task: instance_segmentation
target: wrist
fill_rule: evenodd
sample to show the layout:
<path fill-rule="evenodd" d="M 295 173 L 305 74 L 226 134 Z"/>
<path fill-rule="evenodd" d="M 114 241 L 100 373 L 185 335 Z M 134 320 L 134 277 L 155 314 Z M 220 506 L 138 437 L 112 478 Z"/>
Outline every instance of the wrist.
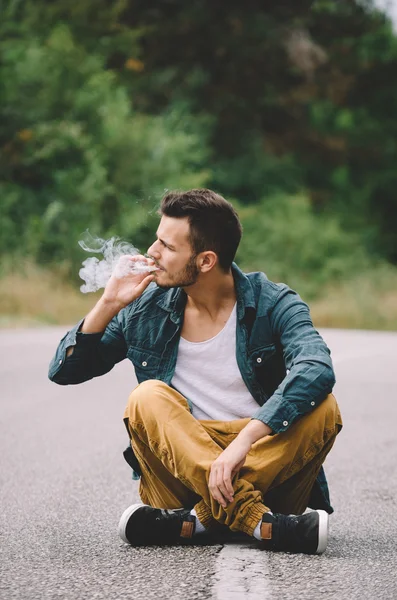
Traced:
<path fill-rule="evenodd" d="M 118 313 L 122 307 L 113 302 L 108 301 L 102 297 L 91 311 L 85 318 L 80 330 L 83 333 L 99 333 L 104 331 L 109 323 Z"/>
<path fill-rule="evenodd" d="M 272 429 L 268 425 L 257 419 L 252 419 L 241 431 L 238 436 L 240 438 L 251 445 L 260 439 L 272 433 Z"/>
<path fill-rule="evenodd" d="M 110 319 L 117 315 L 124 306 L 119 302 L 113 299 L 109 299 L 104 294 L 99 300 L 97 304 L 98 309 L 104 314 L 110 317 Z"/>

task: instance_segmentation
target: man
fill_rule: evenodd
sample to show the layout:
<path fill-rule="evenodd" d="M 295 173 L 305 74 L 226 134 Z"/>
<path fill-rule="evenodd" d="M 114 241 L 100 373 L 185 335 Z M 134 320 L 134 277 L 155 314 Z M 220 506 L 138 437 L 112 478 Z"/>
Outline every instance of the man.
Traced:
<path fill-rule="evenodd" d="M 121 538 L 132 545 L 185 543 L 225 528 L 257 538 L 262 548 L 314 554 L 323 552 L 327 546 L 328 516 L 332 511 L 322 465 L 342 425 L 338 406 L 331 392 L 335 381 L 329 350 L 311 322 L 308 306 L 287 285 L 270 282 L 263 273 L 243 274 L 233 261 L 243 232 L 233 205 L 211 190 L 199 189 L 185 192 L 169 192 L 162 200 L 157 238 L 148 251 L 149 259 L 142 256 L 125 258 L 132 263 L 143 260 L 157 270 L 110 279 L 100 300 L 86 318 L 64 337 L 50 366 L 49 378 L 60 384 L 78 383 L 103 374 L 126 357 L 133 363 L 139 384 L 130 396 L 124 417 L 131 443 L 129 462 L 140 475 L 140 495 L 143 503 L 127 507 L 118 525 Z M 303 514 L 308 506 L 317 509 Z"/>

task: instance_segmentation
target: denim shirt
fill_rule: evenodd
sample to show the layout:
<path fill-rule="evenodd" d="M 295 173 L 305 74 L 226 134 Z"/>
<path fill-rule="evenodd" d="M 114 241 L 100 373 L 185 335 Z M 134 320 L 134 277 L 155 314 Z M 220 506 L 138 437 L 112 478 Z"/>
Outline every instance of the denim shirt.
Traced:
<path fill-rule="evenodd" d="M 245 274 L 233 263 L 232 268 L 237 300 L 236 359 L 243 380 L 259 407 L 251 418 L 260 420 L 269 426 L 275 434 L 285 432 L 295 421 L 312 410 L 332 391 L 335 381 L 330 352 L 323 339 L 313 327 L 308 307 L 296 293 L 284 284 L 273 283 L 261 272 Z M 175 371 L 180 335 L 187 296 L 181 288 L 163 289 L 152 283 L 139 298 L 118 313 L 102 333 L 84 334 L 79 331 L 82 320 L 61 340 L 49 369 L 49 379 L 61 385 L 80 383 L 110 371 L 115 364 L 127 357 L 132 363 L 139 383 L 151 379 L 159 379 L 170 385 Z M 328 487 L 322 468 L 312 492 L 311 507 L 333 511 L 330 505 Z M 66 349 L 74 345 L 74 352 L 66 359 Z"/>

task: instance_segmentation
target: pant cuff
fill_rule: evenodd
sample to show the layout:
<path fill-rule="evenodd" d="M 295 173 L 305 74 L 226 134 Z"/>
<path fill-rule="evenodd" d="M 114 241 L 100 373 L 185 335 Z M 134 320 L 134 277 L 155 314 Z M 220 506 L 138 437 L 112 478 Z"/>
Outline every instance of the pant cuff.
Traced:
<path fill-rule="evenodd" d="M 200 502 L 196 504 L 194 508 L 196 512 L 197 517 L 201 524 L 207 529 L 209 529 L 217 525 L 217 521 L 214 518 L 209 507 L 205 503 L 202 499 Z"/>
<path fill-rule="evenodd" d="M 248 512 L 248 513 L 244 515 L 238 520 L 229 527 L 233 531 L 240 531 L 252 537 L 254 531 L 258 524 L 262 519 L 263 513 L 269 512 L 270 509 L 261 503 L 255 503 Z"/>

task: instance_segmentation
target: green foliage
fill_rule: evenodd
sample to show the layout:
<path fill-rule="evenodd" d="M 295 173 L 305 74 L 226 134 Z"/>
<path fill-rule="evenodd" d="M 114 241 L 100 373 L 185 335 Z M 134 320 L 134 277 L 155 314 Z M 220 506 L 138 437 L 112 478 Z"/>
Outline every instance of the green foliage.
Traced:
<path fill-rule="evenodd" d="M 305 188 L 316 210 L 339 215 L 351 232 L 363 230 L 362 238 L 369 252 L 381 252 L 389 260 L 397 262 L 397 242 L 396 238 L 397 198 L 395 191 L 397 183 L 397 86 L 395 76 L 397 65 L 397 40 L 390 23 L 381 12 L 374 10 L 371 2 L 319 0 L 312 2 L 252 2 L 246 5 L 235 0 L 223 4 L 205 0 L 197 4 L 176 0 L 155 6 L 141 1 L 129 3 L 122 15 L 124 25 L 146 30 L 138 45 L 145 70 L 128 84 L 138 91 L 138 108 L 158 113 L 176 99 L 187 99 L 196 115 L 206 112 L 215 119 L 210 141 L 212 153 L 210 186 L 246 202 L 257 203 L 260 197 L 280 192 L 294 193 Z"/>
<path fill-rule="evenodd" d="M 264 152 L 262 140 L 259 135 L 252 135 L 241 148 L 241 152 L 238 156 L 230 158 L 222 157 L 214 160 L 212 170 L 211 184 L 228 196 L 234 196 L 244 203 L 256 203 L 261 196 L 268 197 L 282 193 L 292 194 L 298 192 L 301 187 L 300 171 L 293 156 L 285 154 L 281 158 Z"/>
<path fill-rule="evenodd" d="M 118 82 L 116 74 L 105 68 L 102 57 L 89 54 L 77 43 L 68 27 L 59 24 L 45 40 L 29 37 L 3 43 L 3 62 L 0 73 L 5 98 L 1 133 L 3 148 L 0 215 L 2 220 L 1 251 L 26 253 L 40 261 L 70 261 L 75 266 L 80 257 L 76 240 L 86 227 L 106 237 L 111 231 L 128 238 L 147 228 L 148 212 L 155 208 L 165 188 L 203 186 L 209 176 L 203 166 L 207 153 L 205 141 L 207 123 L 203 120 L 193 121 L 182 106 L 171 107 L 161 116 L 147 116 L 133 112 L 126 89 Z"/>
<path fill-rule="evenodd" d="M 262 201 L 258 207 L 241 207 L 239 213 L 243 223 L 244 235 L 238 254 L 238 261 L 246 271 L 256 270 L 266 272 L 269 278 L 275 281 L 286 282 L 307 300 L 320 295 L 327 285 L 345 280 L 368 266 L 368 259 L 357 235 L 352 235 L 344 231 L 337 218 L 325 218 L 314 213 L 307 196 L 297 195 L 292 197 L 280 196 Z"/>
<path fill-rule="evenodd" d="M 150 3 L 139 0 L 56 0 L 0 0 L 0 97 L 0 253 L 58 265 L 64 273 L 75 273 L 82 257 L 77 241 L 85 228 L 103 237 L 117 234 L 144 250 L 152 239 L 158 220 L 156 210 L 165 189 L 208 186 L 238 201 L 246 232 L 238 258 L 246 269 L 264 269 L 271 278 L 284 280 L 308 298 L 318 294 L 331 282 L 344 281 L 380 255 L 397 263 L 397 82 L 397 39 L 387 19 L 368 2 L 303 1 L 215 3 L 211 1 Z"/>

